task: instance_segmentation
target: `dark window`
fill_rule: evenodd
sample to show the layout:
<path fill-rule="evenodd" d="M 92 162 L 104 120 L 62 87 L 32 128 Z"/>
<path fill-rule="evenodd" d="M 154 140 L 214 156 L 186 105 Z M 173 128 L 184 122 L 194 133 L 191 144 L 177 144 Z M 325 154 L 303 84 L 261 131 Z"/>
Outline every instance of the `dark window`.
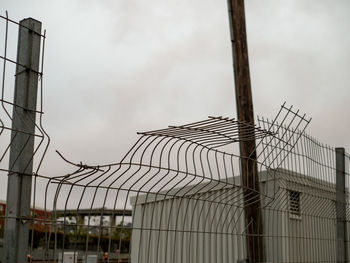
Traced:
<path fill-rule="evenodd" d="M 299 216 L 301 215 L 300 200 L 300 192 L 294 191 L 289 191 L 289 211 L 291 215 Z"/>

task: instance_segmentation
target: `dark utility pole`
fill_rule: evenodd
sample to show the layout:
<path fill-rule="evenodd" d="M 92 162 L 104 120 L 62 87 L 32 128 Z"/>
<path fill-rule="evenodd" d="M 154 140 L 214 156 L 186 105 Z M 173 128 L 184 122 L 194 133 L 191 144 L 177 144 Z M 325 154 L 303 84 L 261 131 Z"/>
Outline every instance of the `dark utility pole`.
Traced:
<path fill-rule="evenodd" d="M 241 169 L 244 202 L 245 220 L 247 239 L 247 246 L 249 263 L 261 262 L 265 262 L 265 249 L 263 235 L 262 213 L 260 200 L 259 179 L 256 158 L 256 144 L 255 139 L 240 141 Z M 244 0 L 228 0 L 228 5 L 230 22 L 231 38 L 233 57 L 233 61 L 235 84 L 236 101 L 238 120 L 252 125 L 250 133 L 254 133 L 254 117 L 249 65 L 247 40 L 245 18 Z M 242 131 L 240 130 L 240 136 Z"/>

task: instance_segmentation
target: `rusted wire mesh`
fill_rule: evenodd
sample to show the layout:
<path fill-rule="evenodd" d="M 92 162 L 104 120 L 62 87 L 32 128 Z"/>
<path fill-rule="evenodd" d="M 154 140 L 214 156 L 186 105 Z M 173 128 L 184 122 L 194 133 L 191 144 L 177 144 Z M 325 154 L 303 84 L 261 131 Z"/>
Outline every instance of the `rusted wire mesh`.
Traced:
<path fill-rule="evenodd" d="M 253 127 L 230 118 L 210 117 L 206 120 L 179 126 L 171 126 L 165 129 L 139 133 L 140 138 L 120 162 L 108 165 L 92 166 L 66 161 L 77 168 L 70 174 L 50 179 L 47 185 L 45 200 L 50 200 L 50 194 L 54 193 L 53 210 L 51 214 L 53 223 L 50 227 L 50 232 L 46 233 L 47 251 L 51 251 L 48 240 L 52 240 L 53 255 L 60 254 L 64 255 L 64 251 L 75 251 L 77 258 L 97 257 L 103 259 L 106 252 L 106 260 L 120 262 L 129 260 L 133 262 L 207 262 L 211 261 L 224 262 L 245 258 L 246 253 L 244 216 L 242 191 L 248 187 L 241 183 L 239 166 L 241 157 L 238 152 L 238 141 L 257 139 L 259 172 L 262 179 L 272 181 L 277 179 L 281 166 L 308 124 L 309 120 L 283 105 L 272 125 L 267 128 Z M 261 193 L 265 203 L 272 202 L 279 190 L 276 185 Z M 293 125 L 302 130 L 288 130 L 284 128 Z M 238 129 L 246 130 L 242 137 L 238 136 Z"/>
<path fill-rule="evenodd" d="M 336 159 L 336 149 L 320 142 L 303 132 L 300 138 L 278 169 L 278 176 L 272 180 L 276 190 L 273 200 L 264 205 L 266 241 L 270 262 L 338 262 L 340 253 L 345 253 L 349 249 L 346 238 L 339 241 L 339 222 L 341 221 L 348 225 L 348 191 L 349 187 L 348 172 L 343 175 L 345 182 L 340 185 L 344 187 L 343 191 L 336 190 L 339 186 Z M 258 122 L 261 126 L 270 125 L 269 121 L 259 118 Z M 341 191 L 344 197 L 343 201 L 338 201 L 338 196 Z M 346 245 L 346 249 L 338 251 L 339 247 Z M 341 262 L 348 262 L 344 255 Z M 290 132 L 288 127 L 282 129 Z"/>
<path fill-rule="evenodd" d="M 0 155 L 0 162 L 1 164 L 0 171 L 5 172 L 14 172 L 12 167 L 8 167 L 8 161 L 10 153 L 10 149 L 16 138 L 22 135 L 26 136 L 23 149 L 18 155 L 17 158 L 21 155 L 32 137 L 34 137 L 36 145 L 32 154 L 28 160 L 33 160 L 35 155 L 37 159 L 37 163 L 33 169 L 33 174 L 38 174 L 40 168 L 49 144 L 50 139 L 42 124 L 43 112 L 43 66 L 44 60 L 45 38 L 46 31 L 40 36 L 42 44 L 40 64 L 38 72 L 34 72 L 39 80 L 38 107 L 34 112 L 36 116 L 32 119 L 28 118 L 21 121 L 28 126 L 33 123 L 35 126 L 35 133 L 29 133 L 23 130 L 19 129 L 13 121 L 14 116 L 22 116 L 19 111 L 34 111 L 18 104 L 13 98 L 16 76 L 22 74 L 23 71 L 33 71 L 27 66 L 16 61 L 16 50 L 13 46 L 9 47 L 9 43 L 16 45 L 15 36 L 21 26 L 25 30 L 31 30 L 8 18 L 7 11 L 5 16 L 0 15 L 1 28 L 1 32 L 5 32 L 1 36 L 1 52 L 0 56 L 1 62 L 1 96 L 0 100 L 1 104 L 0 127 L 1 144 Z M 26 168 L 31 164 L 28 164 L 24 167 Z M 20 172 L 25 174 L 25 170 Z"/>
<path fill-rule="evenodd" d="M 134 263 L 197 262 L 244 262 L 247 258 L 247 223 L 244 207 L 258 201 L 254 196 L 259 194 L 262 210 L 263 234 L 264 246 L 257 251 L 265 250 L 266 262 L 338 262 L 340 253 L 344 253 L 343 262 L 345 262 L 349 248 L 348 236 L 349 164 L 350 156 L 344 153 L 345 162 L 343 190 L 339 190 L 339 179 L 342 172 L 338 164 L 337 150 L 318 141 L 304 132 L 310 120 L 298 111 L 283 104 L 273 120 L 258 117 L 256 127 L 231 118 L 212 117 L 193 123 L 140 133 L 137 141 L 119 162 L 94 166 L 68 160 L 60 153 L 62 164 L 72 166 L 72 172 L 61 176 L 41 175 L 40 171 L 50 140 L 42 125 L 43 106 L 42 93 L 43 60 L 44 54 L 42 49 L 40 70 L 36 74 L 40 81 L 40 97 L 35 119 L 25 120 L 36 124 L 35 132 L 29 134 L 13 126 L 12 118 L 18 109 L 27 110 L 13 101 L 14 74 L 22 67 L 8 51 L 10 27 L 18 28 L 19 24 L 9 19 L 6 13 L 0 20 L 4 32 L 1 51 L 2 67 L 2 89 L 0 115 L 0 160 L 0 179 L 2 185 L 6 185 L 8 176 L 18 173 L 32 178 L 30 208 L 29 215 L 14 217 L 21 224 L 29 224 L 28 262 L 130 262 Z M 17 134 L 23 134 L 29 138 L 35 137 L 35 148 L 29 159 L 34 165 L 33 171 L 13 171 L 9 163 L 11 146 Z M 260 192 L 243 183 L 241 176 L 241 158 L 257 161 Z M 251 156 L 241 157 L 239 150 L 239 142 L 256 140 L 257 160 Z M 6 201 L 0 203 L 0 237 L 4 236 L 4 222 L 13 217 L 6 212 Z M 340 240 L 338 227 L 342 222 L 345 238 Z M 242 193 L 249 189 L 253 197 L 247 200 Z M 40 37 L 44 48 L 45 33 Z M 0 252 L 4 256 L 4 248 L 0 247 Z"/>
<path fill-rule="evenodd" d="M 40 177 L 39 172 L 45 155 L 48 148 L 50 139 L 42 124 L 43 114 L 43 71 L 45 40 L 45 33 L 39 33 L 30 26 L 24 25 L 9 18 L 7 11 L 4 15 L 0 14 L 0 70 L 1 74 L 0 139 L 0 199 L 5 200 L 0 202 L 0 260 L 4 260 L 5 254 L 3 246 L 7 244 L 4 242 L 5 230 L 5 221 L 10 221 L 19 223 L 23 225 L 28 225 L 29 234 L 28 251 L 28 255 L 33 249 L 33 245 L 36 241 L 36 232 L 45 231 L 42 221 L 44 217 L 41 210 L 36 208 L 36 193 L 37 179 Z M 29 178 L 27 188 L 33 199 L 26 202 L 31 204 L 27 214 L 22 214 L 23 211 L 8 209 L 5 199 L 10 200 L 9 196 L 13 189 L 8 187 L 8 179 L 14 176 Z M 17 60 L 19 50 L 17 47 L 17 43 L 20 33 L 24 31 L 31 32 L 40 43 L 41 49 L 40 53 L 31 56 L 38 56 L 39 64 L 36 69 L 24 61 Z M 35 97 L 35 102 L 29 101 L 25 103 L 20 102 L 14 98 L 16 82 L 23 81 L 24 75 L 34 79 L 38 84 L 38 101 Z M 16 189 L 23 188 L 23 186 L 17 185 Z M 32 108 L 31 104 L 36 104 L 36 108 Z M 21 146 L 11 150 L 15 145 Z M 33 131 L 28 127 L 34 127 Z"/>

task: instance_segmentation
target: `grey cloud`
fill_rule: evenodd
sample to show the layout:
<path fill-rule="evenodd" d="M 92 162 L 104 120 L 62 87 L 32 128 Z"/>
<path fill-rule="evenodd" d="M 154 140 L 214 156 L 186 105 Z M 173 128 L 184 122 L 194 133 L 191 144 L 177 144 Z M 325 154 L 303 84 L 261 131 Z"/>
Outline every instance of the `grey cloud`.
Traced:
<path fill-rule="evenodd" d="M 46 52 L 44 85 L 45 91 L 45 125 L 53 140 L 44 172 L 51 173 L 55 166 L 54 173 L 67 169 L 52 151 L 57 148 L 74 160 L 98 164 L 118 161 L 137 138 L 136 131 L 161 128 L 171 124 L 179 124 L 204 118 L 208 115 L 235 115 L 235 103 L 230 42 L 226 1 L 164 1 L 126 0 L 100 1 L 16 1 L 4 0 L 2 5 L 15 20 L 30 16 L 42 21 L 48 35 Z M 315 137 L 332 145 L 344 145 L 350 152 L 350 141 L 347 136 L 350 125 L 346 118 L 349 113 L 348 105 L 350 76 L 348 72 L 350 57 L 350 38 L 348 32 L 350 2 L 346 0 L 333 1 L 299 0 L 249 0 L 246 4 L 249 49 L 255 113 L 272 118 L 282 101 L 294 104 L 314 118 L 308 131 Z"/>

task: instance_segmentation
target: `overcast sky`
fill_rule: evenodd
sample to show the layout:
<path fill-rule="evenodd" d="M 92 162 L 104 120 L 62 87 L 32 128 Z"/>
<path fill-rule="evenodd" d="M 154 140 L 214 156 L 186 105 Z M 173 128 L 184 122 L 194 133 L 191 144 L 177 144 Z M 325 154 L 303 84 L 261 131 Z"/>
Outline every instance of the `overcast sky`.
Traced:
<path fill-rule="evenodd" d="M 33 1 L 1 0 L 1 15 L 8 9 L 9 17 L 17 21 L 29 16 L 41 21 L 47 32 L 44 73 L 44 124 L 52 142 L 44 170 L 55 175 L 62 169 L 62 162 L 54 152 L 56 148 L 72 161 L 93 164 L 117 162 L 138 138 L 135 132 L 166 127 L 171 124 L 182 124 L 203 119 L 209 115 L 236 116 L 232 61 L 226 0 L 219 1 L 215 0 L 63 0 L 57 1 L 37 0 Z M 246 12 L 250 65 L 255 114 L 272 118 L 285 100 L 313 118 L 307 132 L 326 144 L 345 147 L 350 151 L 349 119 L 350 47 L 350 0 L 246 0 Z"/>

